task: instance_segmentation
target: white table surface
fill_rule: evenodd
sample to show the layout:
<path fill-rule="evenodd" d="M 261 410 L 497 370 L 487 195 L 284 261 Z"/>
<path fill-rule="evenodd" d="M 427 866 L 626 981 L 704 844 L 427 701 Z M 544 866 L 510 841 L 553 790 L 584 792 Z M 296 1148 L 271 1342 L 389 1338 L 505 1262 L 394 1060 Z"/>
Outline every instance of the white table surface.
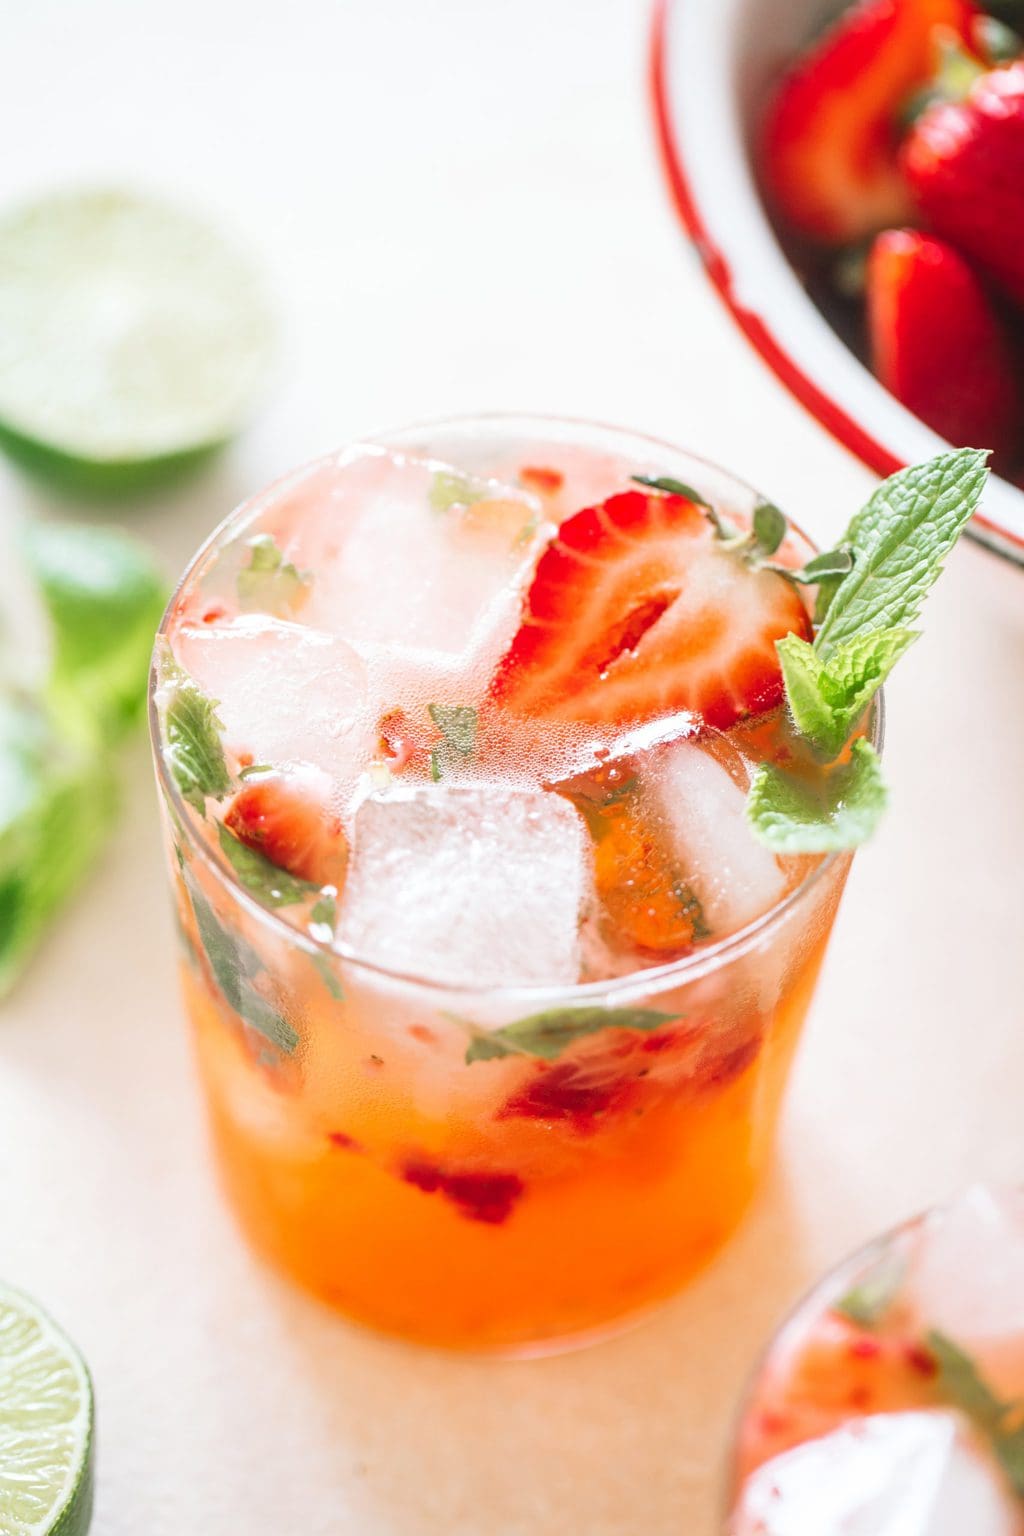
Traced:
<path fill-rule="evenodd" d="M 856 864 L 799 1061 L 775 1172 L 748 1223 L 710 1271 L 650 1324 L 614 1342 L 542 1363 L 494 1363 L 421 1352 L 358 1333 L 269 1276 L 244 1249 L 214 1189 L 175 991 L 171 931 L 145 747 L 128 754 L 125 815 L 112 848 L 0 1016 L 0 1273 L 42 1298 L 80 1341 L 96 1374 L 100 1420 L 97 1536 L 578 1536 L 713 1536 L 722 1458 L 738 1389 L 765 1332 L 816 1272 L 869 1233 L 976 1176 L 1019 1177 L 1024 1169 L 1021 891 L 1024 850 L 1024 577 L 973 546 L 957 551 L 927 613 L 927 633 L 890 688 L 891 817 Z M 194 0 L 159 7 L 126 0 L 10 2 L 4 20 L 2 197 L 73 179 L 124 180 L 177 193 L 221 214 L 262 255 L 281 300 L 287 341 L 276 394 L 248 436 L 206 477 L 120 515 L 156 541 L 171 575 L 232 503 L 290 465 L 376 427 L 449 411 L 505 407 L 590 415 L 672 437 L 733 466 L 815 531 L 839 527 L 871 487 L 869 477 L 782 392 L 719 310 L 674 222 L 653 153 L 645 90 L 646 12 L 641 0 L 361 0 L 298 0 L 291 7 Z M 0 483 L 2 513 L 56 504 L 7 470 Z"/>

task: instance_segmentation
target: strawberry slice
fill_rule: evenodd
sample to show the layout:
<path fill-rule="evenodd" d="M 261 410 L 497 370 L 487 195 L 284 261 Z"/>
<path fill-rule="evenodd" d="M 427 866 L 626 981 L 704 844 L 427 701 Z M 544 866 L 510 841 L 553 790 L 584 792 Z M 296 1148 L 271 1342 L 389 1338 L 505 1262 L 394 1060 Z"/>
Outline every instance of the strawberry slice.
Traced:
<path fill-rule="evenodd" d="M 672 711 L 693 710 L 712 726 L 724 729 L 740 718 L 776 707 L 782 700 L 783 684 L 774 642 L 791 630 L 809 639 L 811 629 L 805 606 L 793 586 L 776 572 L 749 567 L 737 553 L 726 548 L 698 507 L 682 496 L 630 490 L 568 518 L 542 556 L 524 601 L 521 625 L 491 685 L 494 697 L 516 714 L 624 726 Z"/>
<path fill-rule="evenodd" d="M 902 230 L 880 234 L 873 246 L 868 263 L 867 307 L 873 366 L 878 377 L 899 400 L 954 446 L 991 446 L 998 463 L 1011 457 L 1024 425 L 1024 406 L 1012 344 L 1001 319 L 978 277 L 957 251 L 944 242 L 916 231 Z"/>
<path fill-rule="evenodd" d="M 857 0 L 795 64 L 784 77 L 769 108 L 761 144 L 761 170 L 768 196 L 777 213 L 794 231 L 826 244 L 841 244 L 861 238 L 909 216 L 909 197 L 897 165 L 899 117 L 909 98 L 929 80 L 939 65 L 941 29 L 951 29 L 961 40 L 967 38 L 975 9 L 965 0 Z"/>
<path fill-rule="evenodd" d="M 933 231 L 948 240 L 1004 288 L 1020 306 L 1024 301 L 1024 60 L 989 72 L 977 79 L 963 102 L 937 104 L 921 115 L 907 139 L 902 152 L 902 167 L 919 209 Z"/>
<path fill-rule="evenodd" d="M 336 806 L 336 789 L 331 776 L 312 764 L 296 764 L 260 774 L 245 783 L 232 800 L 223 820 L 227 827 L 243 844 L 258 851 L 280 868 L 317 886 L 330 885 L 340 888 L 344 878 L 347 855 L 346 840 Z"/>

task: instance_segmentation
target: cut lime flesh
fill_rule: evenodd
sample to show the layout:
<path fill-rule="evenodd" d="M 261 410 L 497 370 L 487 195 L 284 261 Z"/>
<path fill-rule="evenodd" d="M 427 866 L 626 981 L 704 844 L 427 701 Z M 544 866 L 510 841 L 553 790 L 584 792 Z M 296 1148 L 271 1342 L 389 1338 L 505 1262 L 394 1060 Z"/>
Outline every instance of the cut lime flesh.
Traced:
<path fill-rule="evenodd" d="M 83 1536 L 90 1524 L 93 1499 L 93 1395 L 88 1370 L 76 1347 L 29 1297 L 0 1284 L 0 1531 L 5 1536 Z"/>
<path fill-rule="evenodd" d="M 131 487 L 227 441 L 241 425 L 265 379 L 272 346 L 272 324 L 259 281 L 247 263 L 212 229 L 191 215 L 151 199 L 115 191 L 60 193 L 0 217 L 0 442 L 30 466 L 99 489 Z"/>

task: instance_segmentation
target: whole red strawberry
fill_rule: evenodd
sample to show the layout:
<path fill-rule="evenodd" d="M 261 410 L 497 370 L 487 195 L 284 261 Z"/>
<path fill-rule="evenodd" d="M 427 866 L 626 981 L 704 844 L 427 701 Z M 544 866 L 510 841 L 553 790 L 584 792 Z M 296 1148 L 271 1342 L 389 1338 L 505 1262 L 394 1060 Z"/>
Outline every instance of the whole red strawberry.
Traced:
<path fill-rule="evenodd" d="M 909 98 L 927 82 L 938 66 L 943 35 L 967 41 L 975 10 L 968 0 L 854 0 L 786 73 L 778 87 L 765 120 L 760 155 L 762 175 L 771 204 L 792 231 L 828 245 L 854 241 L 909 216 L 909 196 L 898 167 L 898 123 Z"/>
<path fill-rule="evenodd" d="M 1024 59 L 986 73 L 977 80 L 964 101 L 934 105 L 921 116 L 906 140 L 901 155 L 903 170 L 924 219 L 935 233 L 952 242 L 1024 307 Z"/>
<path fill-rule="evenodd" d="M 873 367 L 880 380 L 907 407 L 953 445 L 987 447 L 993 449 L 998 467 L 1011 461 L 1024 433 L 1024 403 L 1011 343 L 1002 319 L 977 275 L 960 254 L 945 242 L 914 230 L 892 230 L 879 235 L 871 249 L 867 273 L 867 310 Z"/>

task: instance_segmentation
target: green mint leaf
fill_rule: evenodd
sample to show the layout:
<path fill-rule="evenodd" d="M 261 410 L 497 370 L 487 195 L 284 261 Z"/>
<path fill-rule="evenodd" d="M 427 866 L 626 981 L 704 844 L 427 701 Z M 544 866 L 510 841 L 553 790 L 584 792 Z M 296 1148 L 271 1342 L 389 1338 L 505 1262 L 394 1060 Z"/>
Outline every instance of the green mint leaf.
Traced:
<path fill-rule="evenodd" d="M 772 563 L 768 565 L 769 569 L 791 581 L 801 585 L 815 585 L 819 587 L 818 606 L 821 611 L 820 617 L 816 616 L 816 622 L 821 622 L 831 598 L 841 579 L 847 575 L 853 566 L 853 556 L 849 549 L 841 546 L 833 550 L 820 553 L 802 567 L 796 569 Z"/>
<path fill-rule="evenodd" d="M 1024 1425 L 1021 1421 L 1021 1403 L 1003 1403 L 985 1383 L 972 1359 L 945 1334 L 932 1329 L 925 1338 L 925 1346 L 938 1365 L 940 1390 L 985 1433 L 1016 1494 L 1024 1497 Z"/>
<path fill-rule="evenodd" d="M 790 711 L 797 727 L 827 759 L 837 758 L 871 701 L 897 661 L 917 638 L 916 632 L 902 628 L 867 631 L 838 647 L 825 662 L 813 647 L 794 633 L 775 643 L 782 667 Z"/>
<path fill-rule="evenodd" d="M 845 540 L 853 555 L 853 567 L 833 594 L 814 645 L 825 659 L 839 646 L 863 631 L 909 625 L 917 616 L 924 597 L 940 573 L 944 559 L 979 503 L 987 478 L 986 453 L 971 448 L 946 453 L 893 475 L 879 486 L 864 508 L 851 521 Z"/>
<path fill-rule="evenodd" d="M 268 906 L 277 907 L 305 901 L 318 887 L 307 881 L 298 878 L 281 869 L 260 852 L 239 841 L 224 823 L 218 823 L 218 836 L 221 848 L 241 885 Z"/>
<path fill-rule="evenodd" d="M 84 720 L 105 746 L 121 737 L 142 718 L 153 639 L 167 600 L 168 588 L 143 544 L 116 529 L 34 521 L 23 533 L 27 564 L 36 581 L 52 624 L 54 653 L 50 692 L 57 715 Z"/>
<path fill-rule="evenodd" d="M 314 965 L 331 997 L 338 1002 L 344 1001 L 345 995 L 344 990 L 334 971 L 328 956 L 318 952 L 312 957 Z"/>
<path fill-rule="evenodd" d="M 293 562 L 286 562 L 273 536 L 262 532 L 247 541 L 250 554 L 248 564 L 238 573 L 236 585 L 240 607 L 245 611 L 258 611 L 280 617 L 288 617 L 300 607 L 312 581 L 311 574 L 300 572 Z"/>
<path fill-rule="evenodd" d="M 800 779 L 771 764 L 761 763 L 754 773 L 746 805 L 747 818 L 757 839 L 779 854 L 816 854 L 846 850 L 859 846 L 871 836 L 884 810 L 887 796 L 879 759 L 870 744 L 863 738 L 854 741 L 849 762 L 830 771 L 819 784 Z"/>
<path fill-rule="evenodd" d="M 439 782 L 442 777 L 442 773 L 439 749 L 433 748 L 430 754 L 429 765 L 430 777 L 433 783 Z"/>
<path fill-rule="evenodd" d="M 475 748 L 478 718 L 477 709 L 471 706 L 435 704 L 431 703 L 427 707 L 431 718 L 444 737 L 446 746 L 461 756 L 469 757 Z"/>
<path fill-rule="evenodd" d="M 703 508 L 710 508 L 710 505 L 702 495 L 690 485 L 672 477 L 655 477 L 639 474 L 630 475 L 631 480 L 647 488 L 682 497 Z"/>
<path fill-rule="evenodd" d="M 575 1041 L 606 1029 L 622 1029 L 651 1031 L 675 1021 L 681 1016 L 642 1008 L 613 1008 L 582 1006 L 551 1010 L 527 1016 L 492 1032 L 477 1031 L 468 1048 L 465 1059 L 467 1064 L 515 1054 L 523 1054 L 549 1061 L 555 1060 Z"/>
<path fill-rule="evenodd" d="M 291 1053 L 299 1043 L 299 1037 L 293 1028 L 253 984 L 265 968 L 259 954 L 239 935 L 232 934 L 221 924 L 212 907 L 192 880 L 186 881 L 203 949 L 212 979 L 230 1007 L 244 1022 L 284 1053 Z"/>
<path fill-rule="evenodd" d="M 982 1380 L 972 1359 L 943 1333 L 932 1329 L 926 1336 L 925 1345 L 939 1367 L 939 1384 L 943 1393 L 950 1398 L 976 1423 L 990 1433 L 997 1430 L 1006 1411 L 1005 1407 Z"/>
<path fill-rule="evenodd" d="M 333 887 L 325 887 L 310 913 L 309 921 L 310 925 L 329 930 L 325 938 L 333 937 L 336 920 L 336 893 Z"/>
<path fill-rule="evenodd" d="M 163 724 L 163 750 L 165 759 L 184 799 L 201 815 L 205 815 L 206 797 L 222 799 L 232 785 L 220 737 L 221 723 L 216 714 L 216 705 L 168 654 L 163 660 L 160 705 Z"/>
<path fill-rule="evenodd" d="M 769 557 L 776 553 L 786 536 L 788 526 L 786 517 L 776 505 L 763 501 L 756 508 L 753 519 L 753 532 L 759 554 L 764 557 Z"/>
<path fill-rule="evenodd" d="M 891 1248 L 885 1252 L 879 1260 L 861 1280 L 833 1304 L 833 1309 L 861 1327 L 870 1328 L 880 1323 L 896 1298 L 905 1277 L 906 1265 L 903 1256 Z"/>
<path fill-rule="evenodd" d="M 712 931 L 707 922 L 702 902 L 688 883 L 679 880 L 672 887 L 672 894 L 683 914 L 692 924 L 692 937 L 694 941 L 704 940 L 710 937 Z"/>
<path fill-rule="evenodd" d="M 452 470 L 442 469 L 434 472 L 428 498 L 431 511 L 441 514 L 458 507 L 467 507 L 487 498 L 490 489 L 487 483 L 472 476 Z"/>
<path fill-rule="evenodd" d="M 0 997 L 9 993 L 38 944 L 56 910 L 71 896 L 95 861 L 109 834 L 116 807 L 116 788 L 106 756 L 76 736 L 67 735 L 42 700 L 23 693 L 0 689 Z"/>

